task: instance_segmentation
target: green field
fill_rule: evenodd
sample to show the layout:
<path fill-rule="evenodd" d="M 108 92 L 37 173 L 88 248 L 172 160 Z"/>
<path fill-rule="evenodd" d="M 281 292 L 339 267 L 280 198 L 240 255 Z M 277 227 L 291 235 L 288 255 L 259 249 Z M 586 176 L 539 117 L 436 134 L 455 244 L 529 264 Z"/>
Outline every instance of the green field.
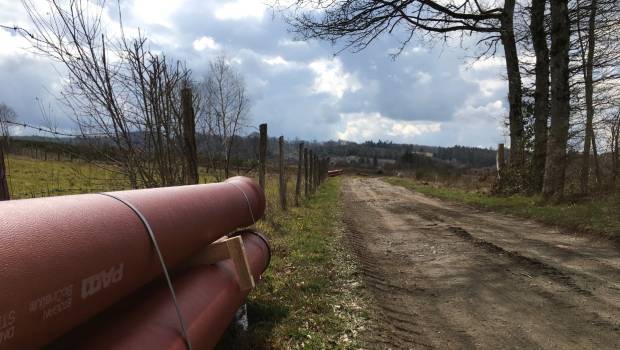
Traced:
<path fill-rule="evenodd" d="M 30 158 L 15 156 L 8 156 L 5 163 L 7 170 L 9 187 L 11 192 L 11 198 L 15 199 L 70 194 L 106 191 L 124 189 L 128 188 L 128 184 L 124 177 L 119 173 L 90 164 L 81 162 L 42 160 L 35 160 Z"/>
<path fill-rule="evenodd" d="M 620 239 L 620 196 L 616 194 L 581 201 L 574 203 L 568 202 L 557 204 L 548 204 L 538 196 L 513 195 L 509 196 L 498 196 L 474 191 L 470 191 L 439 185 L 426 184 L 410 179 L 404 178 L 390 177 L 385 179 L 388 183 L 401 186 L 431 196 L 450 201 L 464 203 L 479 208 L 496 211 L 532 219 L 551 225 L 557 226 L 565 229 L 598 234 L 615 239 Z"/>

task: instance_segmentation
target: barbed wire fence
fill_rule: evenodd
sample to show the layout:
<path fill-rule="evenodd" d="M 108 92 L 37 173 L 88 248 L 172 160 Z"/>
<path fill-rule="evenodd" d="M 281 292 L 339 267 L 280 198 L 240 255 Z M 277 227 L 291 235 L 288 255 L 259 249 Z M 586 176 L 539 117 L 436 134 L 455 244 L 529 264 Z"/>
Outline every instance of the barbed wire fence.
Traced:
<path fill-rule="evenodd" d="M 41 148 L 36 142 L 16 147 L 13 143 L 7 150 L 3 160 L 6 168 L 2 175 L 6 177 L 11 199 L 53 196 L 60 195 L 127 189 L 127 182 L 117 174 L 111 172 L 97 171 L 93 168 L 102 168 L 79 152 L 72 149 L 67 141 L 84 139 L 96 137 L 106 137 L 104 133 L 72 133 L 30 123 L 11 121 L 2 121 L 8 125 L 17 128 L 29 129 L 39 134 L 56 138 L 59 142 L 55 144 L 51 151 L 48 146 Z M 24 159 L 59 162 L 53 166 L 37 167 L 38 174 L 24 174 L 19 172 L 24 171 L 16 164 Z M 33 176 L 38 177 L 36 186 L 26 179 Z M 49 157 L 50 152 L 53 156 Z"/>
<path fill-rule="evenodd" d="M 72 156 L 64 158 L 58 154 L 64 143 L 59 141 L 55 157 L 48 157 L 47 150 L 38 150 L 35 143 L 32 150 L 13 148 L 12 156 L 6 155 L 6 174 L 13 198 L 29 198 L 128 189 L 126 180 L 119 174 L 95 170 L 91 161 L 67 147 L 63 151 Z M 302 142 L 296 144 L 296 150 L 287 155 L 283 147 L 283 137 L 278 139 L 278 149 L 275 169 L 270 169 L 278 184 L 273 189 L 279 193 L 274 197 L 280 199 L 276 205 L 285 210 L 290 202 L 298 207 L 301 199 L 311 197 L 326 178 L 329 165 L 329 158 L 322 158 Z M 97 133 L 77 134 L 28 123 L 9 121 L 10 126 L 33 130 L 49 136 L 66 139 L 76 139 L 103 136 Z M 265 186 L 267 155 L 267 128 L 265 123 L 260 131 L 258 170 L 252 166 L 245 175 L 255 171 L 259 181 Z M 25 184 L 26 180 L 18 177 L 27 177 L 33 175 L 20 173 L 24 170 L 15 163 L 25 160 L 46 161 L 54 162 L 37 168 L 40 173 L 37 185 Z"/>

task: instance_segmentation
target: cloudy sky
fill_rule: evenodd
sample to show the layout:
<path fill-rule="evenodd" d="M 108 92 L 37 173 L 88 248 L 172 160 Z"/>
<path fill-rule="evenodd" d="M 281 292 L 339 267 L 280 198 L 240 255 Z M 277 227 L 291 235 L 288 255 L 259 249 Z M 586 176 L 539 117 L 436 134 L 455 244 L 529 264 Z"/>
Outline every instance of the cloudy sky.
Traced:
<path fill-rule="evenodd" d="M 457 45 L 432 47 L 413 41 L 395 61 L 390 55 L 400 45 L 396 37 L 385 36 L 364 51 L 357 53 L 347 51 L 334 55 L 342 47 L 332 47 L 329 43 L 314 41 L 295 41 L 283 20 L 260 0 L 121 0 L 125 28 L 138 28 L 149 37 L 151 48 L 185 62 L 198 77 L 204 75 L 210 59 L 225 53 L 245 78 L 252 98 L 251 124 L 269 123 L 270 134 L 310 140 L 344 139 L 354 141 L 377 140 L 434 145 L 450 145 L 493 146 L 505 139 L 502 121 L 507 112 L 506 84 L 501 76 L 502 58 L 474 62 L 469 58 L 474 52 L 464 50 Z M 21 120 L 35 124 L 43 123 L 37 100 L 52 106 L 63 84 L 63 70 L 46 58 L 32 54 L 24 40 L 10 31 L 0 29 L 0 100 L 13 107 Z M 0 24 L 30 26 L 19 0 L 0 0 Z M 117 30 L 114 0 L 105 15 L 109 33 Z M 53 108 L 60 127 L 71 129 L 71 123 L 57 107 Z"/>

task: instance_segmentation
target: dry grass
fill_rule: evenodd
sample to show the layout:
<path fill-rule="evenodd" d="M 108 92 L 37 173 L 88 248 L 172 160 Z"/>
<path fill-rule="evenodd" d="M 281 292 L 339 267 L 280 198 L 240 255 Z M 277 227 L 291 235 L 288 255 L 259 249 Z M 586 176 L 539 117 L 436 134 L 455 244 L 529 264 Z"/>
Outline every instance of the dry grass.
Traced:
<path fill-rule="evenodd" d="M 446 186 L 425 184 L 412 179 L 400 178 L 386 178 L 387 182 L 414 190 L 424 194 L 451 201 L 463 203 L 484 209 L 498 211 L 536 220 L 546 224 L 557 226 L 566 229 L 600 234 L 613 239 L 620 239 L 620 196 L 616 193 L 577 202 L 565 202 L 557 204 L 546 203 L 540 196 L 513 195 L 509 196 L 498 196 L 476 191 L 470 191 Z"/>

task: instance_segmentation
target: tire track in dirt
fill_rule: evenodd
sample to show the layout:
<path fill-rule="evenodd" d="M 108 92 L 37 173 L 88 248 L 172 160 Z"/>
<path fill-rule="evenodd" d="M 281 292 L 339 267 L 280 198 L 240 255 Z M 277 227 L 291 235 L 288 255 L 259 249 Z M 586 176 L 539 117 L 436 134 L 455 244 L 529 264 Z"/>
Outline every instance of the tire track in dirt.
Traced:
<path fill-rule="evenodd" d="M 467 231 L 459 227 L 449 226 L 448 229 L 459 237 L 476 245 L 494 254 L 504 254 L 511 259 L 515 261 L 515 263 L 525 267 L 532 272 L 542 274 L 573 289 L 577 292 L 589 296 L 593 294 L 590 291 L 580 288 L 576 283 L 572 277 L 554 267 L 537 260 L 523 256 L 515 252 L 507 250 L 494 244 L 474 237 Z"/>
<path fill-rule="evenodd" d="M 620 252 L 604 242 L 594 242 L 582 237 L 568 236 L 534 223 L 444 203 L 371 178 L 347 178 L 344 183 L 345 216 L 349 244 L 360 262 L 365 283 L 376 299 L 377 327 L 367 334 L 369 348 L 387 349 L 620 349 L 620 289 L 616 289 L 620 272 Z"/>

